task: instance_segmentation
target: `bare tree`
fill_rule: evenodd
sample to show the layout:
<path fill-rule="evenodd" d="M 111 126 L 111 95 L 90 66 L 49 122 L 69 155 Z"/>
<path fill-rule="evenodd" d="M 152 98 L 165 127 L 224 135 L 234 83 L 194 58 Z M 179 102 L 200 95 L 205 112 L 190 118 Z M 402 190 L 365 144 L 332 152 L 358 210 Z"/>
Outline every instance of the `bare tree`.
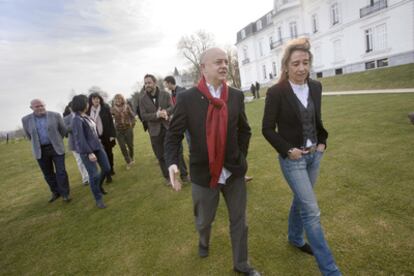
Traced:
<path fill-rule="evenodd" d="M 228 75 L 228 79 L 234 87 L 239 88 L 241 87 L 240 72 L 238 62 L 237 50 L 232 46 L 227 46 L 226 49 L 228 59 L 229 63 Z"/>
<path fill-rule="evenodd" d="M 214 39 L 214 35 L 203 30 L 200 30 L 195 33 L 189 36 L 183 36 L 180 40 L 177 46 L 178 50 L 183 54 L 186 59 L 190 61 L 193 67 L 194 75 L 199 76 L 201 72 L 200 69 L 200 56 L 206 49 L 210 48 L 215 45 Z"/>

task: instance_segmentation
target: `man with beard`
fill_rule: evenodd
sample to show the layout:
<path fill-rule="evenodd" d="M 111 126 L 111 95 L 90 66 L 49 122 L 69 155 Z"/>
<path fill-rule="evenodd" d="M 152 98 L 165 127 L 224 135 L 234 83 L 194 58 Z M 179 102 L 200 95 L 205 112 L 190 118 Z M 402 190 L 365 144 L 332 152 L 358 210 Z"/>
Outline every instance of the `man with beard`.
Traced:
<path fill-rule="evenodd" d="M 164 141 L 167 128 L 168 130 L 169 118 L 173 110 L 173 106 L 170 95 L 165 91 L 160 90 L 156 83 L 156 78 L 150 74 L 144 76 L 144 88 L 145 90 L 139 102 L 139 107 L 141 115 L 143 121 L 147 122 L 148 126 L 148 132 L 150 136 L 152 148 L 157 159 L 163 176 L 165 179 L 165 184 L 170 185 L 168 169 L 167 169 L 164 157 Z"/>

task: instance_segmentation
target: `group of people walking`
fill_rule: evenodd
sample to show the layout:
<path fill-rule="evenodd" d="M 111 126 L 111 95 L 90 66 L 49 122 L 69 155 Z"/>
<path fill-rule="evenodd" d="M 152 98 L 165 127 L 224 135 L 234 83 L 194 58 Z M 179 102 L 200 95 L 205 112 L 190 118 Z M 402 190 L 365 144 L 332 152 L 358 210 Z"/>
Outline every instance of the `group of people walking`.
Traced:
<path fill-rule="evenodd" d="M 248 229 L 246 219 L 247 191 L 245 177 L 247 169 L 247 157 L 251 132 L 245 111 L 243 92 L 227 86 L 228 60 L 225 51 L 219 48 L 211 48 L 202 53 L 200 65 L 202 76 L 197 86 L 181 92 L 173 91 L 173 101 L 169 93 L 160 90 L 153 75 L 146 75 L 144 79 L 145 85 L 139 101 L 140 116 L 147 124 L 153 150 L 164 178 L 177 191 L 181 190 L 181 181 L 188 181 L 181 164 L 182 152 L 182 141 L 185 135 L 189 139 L 190 171 L 195 225 L 199 235 L 198 244 L 198 255 L 205 259 L 210 253 L 210 243 L 211 231 L 221 192 L 226 203 L 229 216 L 234 271 L 246 275 L 261 275 L 248 261 Z M 282 173 L 293 194 L 293 198 L 288 221 L 288 242 L 295 248 L 306 254 L 313 255 L 323 275 L 342 275 L 325 240 L 320 221 L 320 211 L 313 188 L 316 182 L 328 135 L 321 118 L 321 83 L 308 78 L 313 58 L 307 38 L 291 40 L 286 48 L 282 60 L 282 74 L 278 83 L 269 88 L 267 93 L 262 124 L 262 134 L 277 152 Z M 98 206 L 102 203 L 100 184 L 103 178 L 111 172 L 110 162 L 99 138 L 99 126 L 93 116 L 88 116 L 88 98 L 83 95 L 76 95 L 72 101 L 72 110 L 75 114 L 71 125 L 75 148 L 88 172 L 90 184 Z M 34 100 L 31 105 L 34 113 L 23 118 L 23 124 L 30 139 L 42 148 L 35 153 L 47 181 L 46 173 L 44 157 L 64 154 L 59 139 L 44 139 L 45 131 L 40 130 L 42 125 L 56 123 L 56 129 L 51 134 L 62 137 L 65 133 L 64 124 L 56 113 L 48 113 L 46 122 L 41 120 L 39 102 Z M 60 174 L 57 194 L 67 198 L 68 190 L 63 188 L 67 182 L 67 174 Z M 97 162 L 103 173 L 97 174 Z M 54 153 L 54 143 L 60 146 Z M 126 159 L 128 165 L 134 158 Z"/>

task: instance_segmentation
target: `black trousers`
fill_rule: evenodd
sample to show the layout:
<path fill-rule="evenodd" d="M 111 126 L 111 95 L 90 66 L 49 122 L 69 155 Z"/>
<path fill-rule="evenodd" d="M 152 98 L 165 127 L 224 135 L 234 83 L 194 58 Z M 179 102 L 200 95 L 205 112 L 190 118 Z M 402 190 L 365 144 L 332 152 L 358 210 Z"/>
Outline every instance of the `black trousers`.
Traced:
<path fill-rule="evenodd" d="M 114 164 L 113 147 L 113 142 L 108 141 L 110 140 L 101 139 L 101 142 L 104 148 L 104 150 L 108 158 L 109 164 L 110 164 L 111 172 L 114 172 Z"/>
<path fill-rule="evenodd" d="M 68 177 L 65 166 L 65 155 L 63 154 L 61 155 L 57 154 L 52 145 L 47 145 L 45 146 L 41 146 L 41 158 L 37 160 L 46 181 L 49 186 L 50 190 L 53 194 L 60 195 L 65 197 L 69 196 L 70 190 Z"/>
<path fill-rule="evenodd" d="M 164 143 L 166 131 L 167 130 L 163 127 L 162 126 L 160 132 L 158 136 L 150 136 L 152 148 L 155 155 L 158 160 L 159 164 L 163 177 L 168 179 L 169 178 L 169 174 L 168 169 L 166 166 L 164 155 Z"/>

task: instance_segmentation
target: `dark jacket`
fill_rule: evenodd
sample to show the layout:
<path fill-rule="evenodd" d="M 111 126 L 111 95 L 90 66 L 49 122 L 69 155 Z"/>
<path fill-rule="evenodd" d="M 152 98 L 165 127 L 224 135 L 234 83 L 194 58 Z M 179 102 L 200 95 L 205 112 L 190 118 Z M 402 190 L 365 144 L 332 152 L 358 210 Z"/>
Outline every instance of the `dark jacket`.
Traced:
<path fill-rule="evenodd" d="M 268 89 L 266 99 L 262 124 L 262 133 L 267 140 L 280 154 L 284 158 L 286 158 L 288 150 L 295 147 L 300 148 L 303 144 L 303 132 L 300 112 L 296 97 L 288 81 L 284 81 L 273 86 Z M 321 101 L 322 87 L 319 81 L 312 80 L 308 80 L 309 94 L 311 96 L 315 106 L 315 118 L 316 128 L 317 144 L 326 144 L 328 133 L 323 126 L 321 118 Z"/>
<path fill-rule="evenodd" d="M 182 93 L 177 98 L 177 102 L 171 122 L 165 138 L 165 155 L 167 166 L 174 164 L 178 164 L 179 151 L 184 132 L 187 128 L 191 138 L 190 153 L 190 171 L 192 182 L 202 186 L 208 187 L 211 176 L 209 170 L 209 164 L 206 137 L 206 119 L 209 102 L 196 87 L 194 87 Z M 244 109 L 244 96 L 242 92 L 233 88 L 229 87 L 229 92 L 227 105 L 228 109 L 228 121 L 226 151 L 224 165 L 235 177 L 243 177 L 247 170 L 247 164 L 246 159 L 251 132 Z"/>
<path fill-rule="evenodd" d="M 94 131 L 86 121 L 86 119 L 82 117 L 78 114 L 76 114 L 72 121 L 72 136 L 74 143 L 75 147 L 75 151 L 81 154 L 89 154 L 101 149 L 104 149 L 99 139 L 94 132 Z M 93 119 L 88 118 L 91 120 Z"/>
<path fill-rule="evenodd" d="M 99 115 L 101 119 L 103 128 L 103 132 L 100 138 L 103 144 L 107 144 L 111 143 L 114 147 L 115 143 L 115 139 L 111 142 L 110 141 L 110 137 L 117 137 L 116 132 L 112 116 L 109 105 L 105 103 L 106 104 L 101 104 L 101 108 L 99 114 Z M 87 114 L 90 115 L 90 113 L 91 107 L 89 107 Z"/>

